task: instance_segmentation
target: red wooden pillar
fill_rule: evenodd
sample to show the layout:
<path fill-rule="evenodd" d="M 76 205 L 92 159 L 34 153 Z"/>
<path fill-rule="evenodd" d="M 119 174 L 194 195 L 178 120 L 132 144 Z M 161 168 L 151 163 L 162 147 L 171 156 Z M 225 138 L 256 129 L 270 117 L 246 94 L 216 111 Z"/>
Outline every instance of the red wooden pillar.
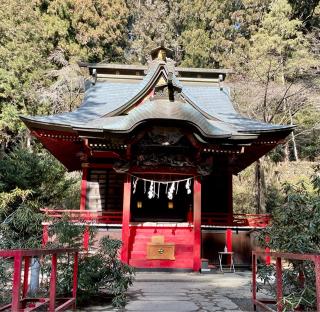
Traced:
<path fill-rule="evenodd" d="M 227 206 L 228 212 L 228 225 L 231 226 L 233 225 L 233 185 L 232 174 L 228 174 L 227 177 L 227 185 L 228 197 L 227 202 L 228 208 Z"/>
<path fill-rule="evenodd" d="M 265 263 L 266 265 L 270 265 L 271 264 L 270 249 L 271 248 L 267 247 L 265 249 L 266 256 L 265 259 Z M 267 244 L 267 246 L 270 242 L 270 238 L 271 237 L 267 236 L 266 235 L 265 240 Z"/>
<path fill-rule="evenodd" d="M 82 173 L 81 190 L 80 206 L 80 210 L 85 210 L 86 208 L 87 189 L 87 181 L 88 169 L 87 167 L 83 167 L 82 169 Z"/>
<path fill-rule="evenodd" d="M 125 179 L 123 189 L 123 206 L 122 227 L 122 244 L 121 255 L 121 259 L 124 263 L 128 263 L 129 259 L 128 260 L 129 254 L 129 246 L 130 226 L 129 228 L 130 220 L 130 215 L 131 193 L 131 180 L 129 175 Z"/>
<path fill-rule="evenodd" d="M 74 299 L 75 300 L 73 305 L 73 309 L 77 308 L 76 307 L 76 299 L 77 295 L 78 281 L 78 252 L 75 252 L 74 255 L 74 259 L 73 276 L 73 283 L 72 296 Z"/>
<path fill-rule="evenodd" d="M 19 311 L 20 309 L 20 301 L 21 281 L 21 275 L 22 261 L 22 257 L 19 253 L 14 256 L 14 272 L 13 277 L 12 296 L 12 303 L 11 307 L 12 311 Z"/>
<path fill-rule="evenodd" d="M 25 258 L 24 256 L 24 268 L 23 285 L 23 289 L 22 298 L 25 298 L 27 295 L 28 291 L 29 273 L 30 261 L 30 257 L 26 256 Z"/>
<path fill-rule="evenodd" d="M 314 263 L 315 267 L 314 267 L 316 278 L 316 289 L 317 307 L 317 311 L 320 311 L 320 257 L 318 254 L 316 257 L 315 255 L 315 259 Z"/>
<path fill-rule="evenodd" d="M 48 225 L 47 223 L 43 223 L 42 226 L 43 226 L 42 241 L 42 247 L 44 248 L 46 245 L 48 241 L 49 236 L 48 231 Z"/>
<path fill-rule="evenodd" d="M 276 274 L 277 292 L 277 310 L 278 312 L 282 312 L 283 310 L 283 302 L 282 304 L 283 296 L 283 288 L 282 269 L 282 261 L 280 257 L 277 257 L 276 262 Z"/>
<path fill-rule="evenodd" d="M 50 282 L 50 286 L 49 311 L 55 311 L 56 294 L 56 290 L 57 272 L 57 254 L 53 254 L 52 256 L 51 269 Z"/>
<path fill-rule="evenodd" d="M 227 229 L 226 232 L 226 244 L 227 250 L 228 252 L 232 252 L 232 229 Z"/>
<path fill-rule="evenodd" d="M 201 267 L 201 182 L 199 178 L 195 178 L 194 181 L 194 188 L 193 201 L 194 199 L 193 208 L 193 224 L 194 236 L 193 257 L 193 270 L 195 271 L 199 271 Z"/>
<path fill-rule="evenodd" d="M 84 250 L 88 251 L 89 247 L 89 243 L 90 235 L 89 225 L 85 225 L 85 227 L 83 235 L 83 246 Z"/>

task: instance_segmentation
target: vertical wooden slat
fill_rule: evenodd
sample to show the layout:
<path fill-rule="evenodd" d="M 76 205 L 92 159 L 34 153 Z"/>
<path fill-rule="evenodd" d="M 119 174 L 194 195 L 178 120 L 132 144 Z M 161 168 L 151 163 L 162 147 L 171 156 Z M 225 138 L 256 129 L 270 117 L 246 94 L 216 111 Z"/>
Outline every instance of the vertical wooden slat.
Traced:
<path fill-rule="evenodd" d="M 86 225 L 83 233 L 83 247 L 85 251 L 86 249 L 86 252 L 89 248 L 89 244 L 90 234 L 89 225 Z"/>
<path fill-rule="evenodd" d="M 265 259 L 265 263 L 266 265 L 270 265 L 271 264 L 270 249 L 271 248 L 267 247 L 265 249 L 266 256 Z M 270 242 L 270 236 L 266 236 L 265 239 L 265 241 L 268 245 Z"/>
<path fill-rule="evenodd" d="M 252 254 L 252 300 L 253 298 L 254 311 L 256 311 L 256 296 L 257 288 L 256 283 L 257 267 L 257 263 L 256 256 L 253 252 Z"/>
<path fill-rule="evenodd" d="M 47 244 L 49 237 L 48 228 L 48 224 L 43 224 L 42 227 L 43 225 L 42 232 L 42 247 L 44 248 Z"/>
<path fill-rule="evenodd" d="M 53 254 L 52 257 L 51 270 L 50 281 L 50 285 L 49 310 L 50 312 L 54 312 L 55 310 L 56 291 L 57 270 L 57 254 Z"/>
<path fill-rule="evenodd" d="M 282 304 L 283 296 L 283 289 L 282 270 L 282 262 L 281 257 L 277 257 L 276 260 L 276 273 L 277 291 L 277 310 L 278 312 L 282 312 L 283 310 L 283 302 Z"/>
<path fill-rule="evenodd" d="M 233 224 L 233 183 L 232 174 L 228 174 L 227 179 L 227 197 L 228 195 L 227 203 L 228 221 L 227 221 L 229 226 L 232 226 Z"/>
<path fill-rule="evenodd" d="M 76 300 L 77 294 L 78 282 L 78 252 L 75 252 L 74 255 L 74 259 L 73 276 L 73 282 L 72 297 Z M 76 307 L 76 301 L 75 302 L 73 305 L 73 309 L 77 308 Z"/>
<path fill-rule="evenodd" d="M 23 287 L 23 291 L 22 296 L 24 299 L 27 295 L 28 289 L 29 275 L 30 257 L 25 256 L 27 257 L 24 258 L 24 272 Z"/>
<path fill-rule="evenodd" d="M 316 289 L 317 307 L 317 311 L 320 311 L 320 255 L 316 255 L 318 256 L 315 256 L 315 260 L 314 262 L 315 266 L 314 271 L 315 269 L 316 281 Z"/>
<path fill-rule="evenodd" d="M 128 263 L 129 259 L 128 260 L 129 254 L 129 246 L 130 226 L 129 228 L 130 220 L 130 216 L 131 194 L 131 180 L 129 176 L 128 175 L 125 179 L 123 187 L 123 206 L 122 227 L 122 240 L 121 259 L 124 263 Z"/>
<path fill-rule="evenodd" d="M 13 278 L 12 297 L 12 305 L 11 307 L 12 311 L 19 311 L 20 309 L 20 299 L 21 279 L 21 274 L 22 260 L 22 256 L 19 254 L 14 256 L 14 271 Z"/>
<path fill-rule="evenodd" d="M 194 201 L 193 206 L 193 214 L 194 212 L 193 219 L 194 240 L 193 255 L 193 270 L 195 271 L 199 271 L 201 267 L 201 183 L 200 178 L 195 178 L 194 181 L 194 192 L 193 197 Z"/>
<path fill-rule="evenodd" d="M 80 210 L 85 210 L 86 208 L 87 190 L 87 184 L 88 168 L 84 167 L 83 169 L 82 167 L 82 173 L 81 190 L 80 208 Z"/>

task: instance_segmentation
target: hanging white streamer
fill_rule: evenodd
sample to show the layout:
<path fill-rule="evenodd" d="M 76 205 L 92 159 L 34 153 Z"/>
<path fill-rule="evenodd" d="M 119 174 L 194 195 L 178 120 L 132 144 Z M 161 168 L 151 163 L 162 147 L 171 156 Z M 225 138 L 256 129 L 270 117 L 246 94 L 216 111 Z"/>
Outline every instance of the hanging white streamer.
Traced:
<path fill-rule="evenodd" d="M 133 194 L 135 194 L 138 180 L 139 180 L 139 178 L 135 178 L 133 182 Z"/>
<path fill-rule="evenodd" d="M 185 182 L 185 188 L 187 192 L 187 194 L 191 194 L 191 180 L 195 177 L 172 181 L 155 181 L 150 179 L 146 179 L 138 177 L 132 175 L 133 181 L 133 193 L 137 192 L 136 191 L 138 180 L 142 180 L 144 184 L 144 193 L 145 195 L 146 191 L 149 199 L 152 199 L 156 197 L 159 199 L 160 198 L 160 194 L 161 184 L 165 185 L 166 186 L 165 191 L 165 193 L 170 201 L 173 199 L 173 195 L 177 195 L 179 187 L 180 182 Z M 147 192 L 147 182 L 151 183 Z"/>

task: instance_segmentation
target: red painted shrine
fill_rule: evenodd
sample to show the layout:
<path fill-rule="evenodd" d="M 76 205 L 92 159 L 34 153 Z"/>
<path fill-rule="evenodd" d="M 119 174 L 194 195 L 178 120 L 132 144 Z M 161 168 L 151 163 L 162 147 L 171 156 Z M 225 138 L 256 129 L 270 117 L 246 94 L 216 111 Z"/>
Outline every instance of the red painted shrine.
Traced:
<path fill-rule="evenodd" d="M 199 270 L 202 258 L 207 258 L 211 262 L 217 262 L 218 251 L 223 251 L 225 244 L 229 250 L 234 249 L 237 263 L 249 263 L 251 250 L 250 233 L 252 229 L 267 225 L 268 215 L 245 215 L 233 214 L 232 195 L 232 177 L 282 142 L 293 128 L 289 126 L 273 125 L 243 117 L 235 111 L 230 100 L 229 89 L 222 85 L 228 70 L 175 67 L 170 50 L 160 46 L 151 52 L 151 58 L 147 66 L 108 64 L 81 64 L 87 67 L 92 77 L 91 85 L 86 91 L 82 105 L 73 112 L 47 116 L 21 117 L 26 125 L 41 142 L 69 171 L 82 170 L 81 199 L 80 209 L 67 211 L 73 220 L 85 220 L 97 228 L 97 236 L 108 235 L 122 239 L 123 245 L 121 256 L 122 260 L 138 268 L 174 268 Z M 63 211 L 55 210 L 45 210 L 48 215 L 59 218 Z M 85 246 L 89 236 L 85 236 Z M 44 230 L 44 241 L 47 234 Z"/>

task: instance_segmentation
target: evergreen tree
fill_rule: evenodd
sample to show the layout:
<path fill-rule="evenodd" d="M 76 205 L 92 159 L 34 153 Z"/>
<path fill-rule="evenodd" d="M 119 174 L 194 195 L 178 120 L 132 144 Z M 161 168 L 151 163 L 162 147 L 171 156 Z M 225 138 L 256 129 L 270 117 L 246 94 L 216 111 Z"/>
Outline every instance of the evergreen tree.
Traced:
<path fill-rule="evenodd" d="M 59 48 L 66 52 L 67 59 L 78 61 L 80 59 L 93 62 L 98 62 L 102 60 L 112 61 L 123 60 L 124 50 L 128 38 L 127 27 L 129 12 L 125 0 L 83 0 L 79 1 L 75 0 L 42 0 L 39 5 L 42 11 L 45 24 L 45 30 L 47 35 L 47 39 L 53 44 L 54 48 Z"/>

